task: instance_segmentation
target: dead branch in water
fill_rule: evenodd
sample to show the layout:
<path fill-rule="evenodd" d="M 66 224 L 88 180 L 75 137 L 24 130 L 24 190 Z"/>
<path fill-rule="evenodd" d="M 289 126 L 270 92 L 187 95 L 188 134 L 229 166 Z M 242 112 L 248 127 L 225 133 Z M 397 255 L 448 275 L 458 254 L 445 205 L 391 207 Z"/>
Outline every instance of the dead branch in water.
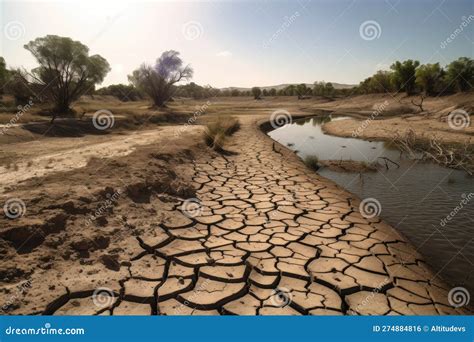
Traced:
<path fill-rule="evenodd" d="M 417 136 L 413 130 L 409 129 L 404 135 L 398 134 L 394 141 L 398 146 L 398 147 L 409 155 L 411 159 L 431 160 L 441 165 L 452 168 L 466 170 L 470 175 L 474 175 L 474 147 L 468 143 L 460 144 L 448 144 L 444 143 L 435 136 L 427 139 L 422 136 Z"/>
<path fill-rule="evenodd" d="M 393 164 L 399 168 L 400 166 L 399 164 L 386 157 L 378 157 L 378 159 L 382 159 L 384 161 L 386 170 L 389 170 L 389 164 L 388 164 L 389 162 Z"/>

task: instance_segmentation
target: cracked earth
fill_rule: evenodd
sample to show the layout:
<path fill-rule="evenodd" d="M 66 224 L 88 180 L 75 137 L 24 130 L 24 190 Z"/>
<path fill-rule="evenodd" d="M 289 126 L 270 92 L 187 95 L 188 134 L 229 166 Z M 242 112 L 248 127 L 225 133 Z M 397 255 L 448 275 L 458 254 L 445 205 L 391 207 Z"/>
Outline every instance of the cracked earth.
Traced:
<path fill-rule="evenodd" d="M 37 305 L 28 313 L 73 315 L 78 314 L 125 315 L 220 315 L 225 314 L 248 315 L 418 315 L 470 314 L 467 309 L 452 307 L 448 301 L 449 286 L 433 273 L 423 259 L 403 237 L 379 218 L 364 218 L 359 211 L 359 200 L 333 183 L 308 170 L 297 157 L 261 132 L 254 119 L 241 118 L 242 127 L 228 143 L 226 149 L 233 152 L 211 158 L 204 153 L 193 160 L 192 185 L 196 188 L 195 199 L 182 198 L 178 201 L 159 200 L 164 215 L 151 215 L 149 210 L 138 211 L 130 207 L 126 225 L 146 227 L 135 237 L 121 242 L 130 246 L 120 256 L 120 266 L 106 283 L 98 281 L 102 273 L 92 272 L 88 275 L 89 285 L 81 281 L 74 282 L 74 274 L 65 268 L 61 276 L 70 278 L 69 286 L 49 286 L 48 294 L 41 295 L 46 303 L 44 309 Z"/>

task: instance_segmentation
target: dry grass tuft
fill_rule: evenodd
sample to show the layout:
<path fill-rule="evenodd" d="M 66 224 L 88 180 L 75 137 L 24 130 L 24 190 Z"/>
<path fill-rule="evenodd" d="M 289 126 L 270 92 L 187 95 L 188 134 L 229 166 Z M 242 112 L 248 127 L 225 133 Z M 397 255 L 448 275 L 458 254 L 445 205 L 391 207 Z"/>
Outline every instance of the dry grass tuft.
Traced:
<path fill-rule="evenodd" d="M 206 144 L 212 148 L 216 150 L 222 150 L 225 142 L 226 138 L 232 135 L 240 129 L 240 122 L 236 119 L 232 117 L 228 117 L 224 119 L 219 118 L 215 121 L 207 125 L 204 134 L 204 139 Z"/>

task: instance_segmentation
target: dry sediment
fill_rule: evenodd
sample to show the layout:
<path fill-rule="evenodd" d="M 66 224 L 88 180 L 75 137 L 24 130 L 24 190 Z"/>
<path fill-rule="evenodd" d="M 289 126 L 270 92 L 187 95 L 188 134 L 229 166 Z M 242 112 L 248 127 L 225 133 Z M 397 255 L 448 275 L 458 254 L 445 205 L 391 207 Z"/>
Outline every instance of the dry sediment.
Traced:
<path fill-rule="evenodd" d="M 412 246 L 391 227 L 377 218 L 365 218 L 359 211 L 359 200 L 349 193 L 306 168 L 292 153 L 282 148 L 275 148 L 273 142 L 257 128 L 254 118 L 242 118 L 242 127 L 225 148 L 238 153 L 210 157 L 203 154 L 192 161 L 192 184 L 196 189 L 195 199 L 183 198 L 168 201 L 153 192 L 148 199 L 148 211 L 139 205 L 127 208 L 126 226 L 138 228 L 136 236 L 121 240 L 125 251 L 118 256 L 118 269 L 105 273 L 111 276 L 104 282 L 102 271 L 95 273 L 75 284 L 70 281 L 66 287 L 61 277 L 50 283 L 48 295 L 33 297 L 40 289 L 32 289 L 26 296 L 30 301 L 11 313 L 76 314 L 114 314 L 216 315 L 221 314 L 254 315 L 343 315 L 394 314 L 411 315 L 466 314 L 470 311 L 452 307 L 448 300 L 449 287 L 432 272 Z M 97 297 L 97 287 L 104 287 L 109 296 Z M 157 215 L 150 207 L 159 207 L 164 215 Z M 89 265 L 82 268 L 87 272 Z"/>

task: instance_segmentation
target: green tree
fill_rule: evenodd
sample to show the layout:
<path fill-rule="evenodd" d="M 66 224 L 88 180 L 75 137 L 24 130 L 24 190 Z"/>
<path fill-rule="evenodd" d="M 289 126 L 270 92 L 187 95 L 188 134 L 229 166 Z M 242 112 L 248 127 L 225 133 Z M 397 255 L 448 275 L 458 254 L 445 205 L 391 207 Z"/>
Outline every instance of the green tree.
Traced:
<path fill-rule="evenodd" d="M 183 80 L 187 80 L 193 77 L 193 69 L 189 66 L 183 66 L 183 61 L 179 56 L 179 52 L 172 50 L 163 52 L 157 60 L 154 66 L 143 64 L 130 75 L 128 77 L 130 82 L 138 89 L 149 96 L 156 107 L 164 107 L 168 101 L 170 101 L 175 90 L 175 84 Z"/>
<path fill-rule="evenodd" d="M 443 83 L 444 71 L 438 62 L 434 64 L 430 64 L 422 65 L 417 69 L 415 73 L 416 77 L 416 84 L 424 91 L 426 95 L 431 96 L 435 95 L 443 90 Z"/>
<path fill-rule="evenodd" d="M 329 82 L 325 84 L 324 91 L 325 95 L 332 96 L 335 94 L 335 89 L 332 83 L 330 82 Z"/>
<path fill-rule="evenodd" d="M 313 88 L 313 95 L 316 96 L 323 96 L 324 94 L 325 86 L 325 82 L 315 82 Z"/>
<path fill-rule="evenodd" d="M 4 58 L 0 56 L 0 95 L 4 93 L 4 88 L 9 76 L 9 72 L 6 67 L 6 64 Z"/>
<path fill-rule="evenodd" d="M 284 88 L 284 94 L 287 96 L 293 96 L 297 94 L 296 87 L 295 85 L 288 85 L 288 86 Z"/>
<path fill-rule="evenodd" d="M 30 75 L 33 80 L 33 88 L 41 88 L 41 94 L 54 103 L 54 108 L 52 122 L 58 114 L 69 112 L 71 103 L 76 100 L 96 84 L 101 83 L 106 75 L 110 71 L 110 67 L 107 61 L 99 55 L 89 56 L 89 48 L 78 41 L 74 41 L 70 38 L 53 35 L 49 35 L 34 40 L 23 46 L 30 52 L 31 52 L 39 64 L 39 66 L 31 71 Z"/>
<path fill-rule="evenodd" d="M 262 92 L 260 88 L 258 87 L 253 87 L 251 90 L 252 94 L 256 100 L 260 99 L 261 97 Z"/>
<path fill-rule="evenodd" d="M 311 93 L 311 90 L 306 86 L 307 85 L 303 83 L 296 86 L 296 92 L 298 96 L 298 99 L 303 99 L 303 98 Z"/>
<path fill-rule="evenodd" d="M 130 101 L 134 101 L 142 99 L 142 95 L 138 91 L 133 85 L 116 84 L 114 85 L 110 85 L 106 87 L 101 88 L 96 91 L 95 94 L 100 95 L 109 95 L 117 97 L 120 100 L 124 102 Z"/>
<path fill-rule="evenodd" d="M 403 62 L 397 61 L 390 66 L 393 71 L 393 75 L 392 79 L 397 91 L 405 91 L 409 95 L 413 94 L 415 90 L 415 73 L 417 68 L 420 64 L 419 61 L 409 59 Z"/>
<path fill-rule="evenodd" d="M 269 91 L 269 95 L 272 96 L 276 96 L 277 92 L 275 88 L 271 88 Z"/>
<path fill-rule="evenodd" d="M 450 63 L 447 67 L 447 80 L 449 83 L 454 85 L 457 90 L 462 92 L 467 91 L 473 88 L 474 84 L 474 60 L 466 57 L 462 57 L 457 60 Z"/>
<path fill-rule="evenodd" d="M 370 78 L 369 87 L 369 92 L 374 93 L 384 93 L 389 92 L 393 90 L 392 85 L 392 73 L 388 71 L 382 71 L 380 70 Z"/>
<path fill-rule="evenodd" d="M 14 69 L 9 71 L 8 76 L 8 81 L 5 85 L 5 92 L 14 96 L 16 105 L 23 105 L 27 103 L 34 95 L 31 84 L 29 84 L 28 80 L 28 76 L 26 72 L 20 69 Z"/>

